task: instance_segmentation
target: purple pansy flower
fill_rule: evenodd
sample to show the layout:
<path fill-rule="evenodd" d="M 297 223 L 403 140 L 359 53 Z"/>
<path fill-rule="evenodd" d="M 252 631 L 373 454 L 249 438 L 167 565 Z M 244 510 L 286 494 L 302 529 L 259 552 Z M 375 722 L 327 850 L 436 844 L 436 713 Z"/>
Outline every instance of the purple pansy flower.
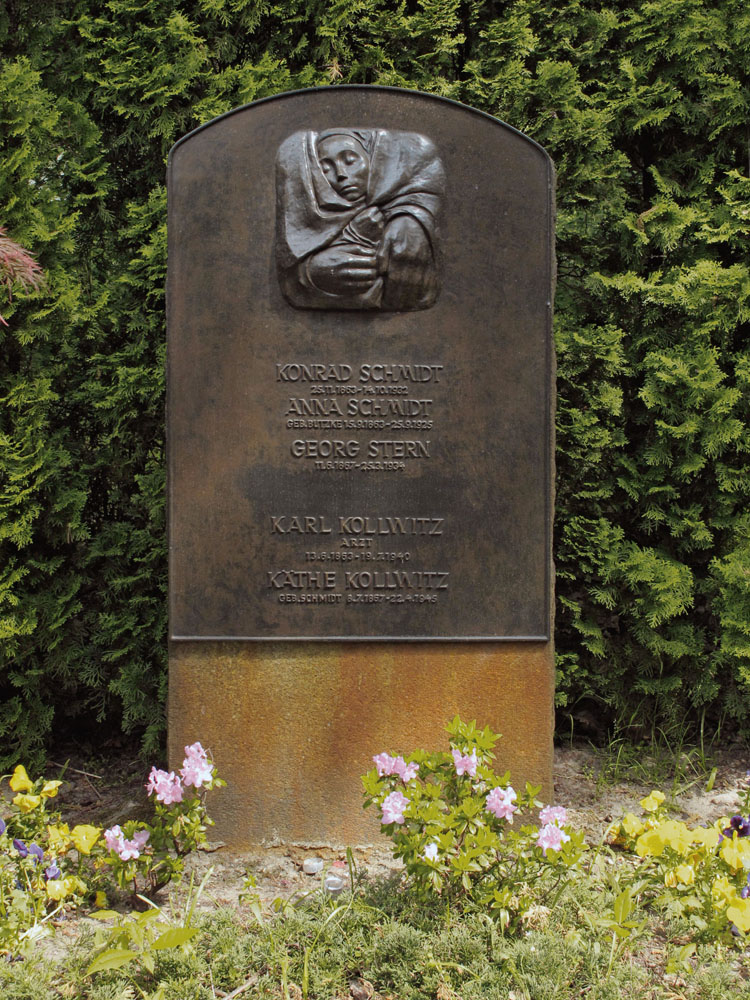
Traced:
<path fill-rule="evenodd" d="M 745 819 L 740 815 L 735 815 L 730 821 L 730 825 L 723 830 L 723 835 L 731 838 L 735 832 L 739 837 L 745 837 L 750 836 L 750 818 Z"/>

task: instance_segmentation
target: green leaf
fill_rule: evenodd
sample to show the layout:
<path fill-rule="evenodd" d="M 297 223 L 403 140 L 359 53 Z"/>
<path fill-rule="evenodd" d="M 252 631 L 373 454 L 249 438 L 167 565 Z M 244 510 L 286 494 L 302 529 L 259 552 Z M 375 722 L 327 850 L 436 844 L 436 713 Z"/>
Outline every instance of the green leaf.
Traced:
<path fill-rule="evenodd" d="M 159 950 L 179 947 L 200 933 L 199 928 L 189 927 L 179 927 L 168 930 L 163 933 L 155 940 L 151 946 L 153 950 Z"/>
<path fill-rule="evenodd" d="M 127 964 L 138 956 L 138 952 L 126 949 L 109 949 L 99 955 L 89 966 L 86 972 L 87 975 L 92 975 L 97 972 L 119 968 Z"/>
<path fill-rule="evenodd" d="M 628 887 L 619 893 L 614 902 L 614 916 L 617 923 L 621 925 L 625 922 L 630 915 L 633 909 L 632 892 L 631 888 Z"/>

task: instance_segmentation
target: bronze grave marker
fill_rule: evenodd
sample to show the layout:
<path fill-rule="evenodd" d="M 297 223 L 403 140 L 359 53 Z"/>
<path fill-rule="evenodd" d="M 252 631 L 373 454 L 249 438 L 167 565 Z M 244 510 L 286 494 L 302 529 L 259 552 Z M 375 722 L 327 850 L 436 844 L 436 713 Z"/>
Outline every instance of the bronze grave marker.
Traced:
<path fill-rule="evenodd" d="M 169 394 L 171 634 L 174 639 L 545 639 L 549 635 L 552 216 L 552 170 L 541 148 L 488 116 L 436 98 L 386 89 L 341 87 L 267 100 L 218 119 L 179 142 L 171 153 L 169 187 Z"/>

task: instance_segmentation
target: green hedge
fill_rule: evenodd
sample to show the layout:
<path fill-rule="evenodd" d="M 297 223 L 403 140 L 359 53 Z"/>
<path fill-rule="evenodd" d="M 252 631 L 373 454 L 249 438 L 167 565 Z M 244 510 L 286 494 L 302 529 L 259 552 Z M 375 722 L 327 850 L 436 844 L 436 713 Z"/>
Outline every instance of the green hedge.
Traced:
<path fill-rule="evenodd" d="M 0 225 L 38 257 L 47 275 L 46 288 L 1 302 L 10 328 L 0 328 L 0 636 L 0 764 L 38 753 L 54 727 L 100 721 L 143 733 L 147 750 L 160 742 L 165 688 L 164 392 L 165 156 L 183 133 L 233 107 L 282 90 L 347 82 L 389 84 L 438 93 L 486 110 L 533 137 L 548 149 L 558 169 L 558 471 L 556 524 L 558 697 L 562 718 L 593 702 L 603 721 L 732 723 L 733 730 L 750 733 L 750 516 L 748 502 L 750 139 L 750 11 L 744 0 L 515 0 L 277 0 L 9 0 L 0 9 Z"/>

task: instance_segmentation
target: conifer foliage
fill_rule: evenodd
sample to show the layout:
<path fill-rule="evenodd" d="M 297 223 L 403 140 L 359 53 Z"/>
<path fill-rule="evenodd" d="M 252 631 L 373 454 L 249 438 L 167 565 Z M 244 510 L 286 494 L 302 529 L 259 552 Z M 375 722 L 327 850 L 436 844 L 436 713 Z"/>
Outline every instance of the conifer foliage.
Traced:
<path fill-rule="evenodd" d="M 0 11 L 0 224 L 44 269 L 44 284 L 0 286 L 0 401 L 0 739 L 9 759 L 38 752 L 52 727 L 71 719 L 109 721 L 144 732 L 147 747 L 159 740 L 165 689 L 164 381 L 166 234 L 164 173 L 167 150 L 179 136 L 231 108 L 281 91 L 342 83 L 386 84 L 430 91 L 479 107 L 532 136 L 550 152 L 558 171 L 558 279 L 555 328 L 558 362 L 557 516 L 556 523 L 558 698 L 563 714 L 592 699 L 605 720 L 725 719 L 750 732 L 750 491 L 748 415 L 750 404 L 750 64 L 747 56 L 750 10 L 744 0 L 485 0 L 6 0 Z"/>

